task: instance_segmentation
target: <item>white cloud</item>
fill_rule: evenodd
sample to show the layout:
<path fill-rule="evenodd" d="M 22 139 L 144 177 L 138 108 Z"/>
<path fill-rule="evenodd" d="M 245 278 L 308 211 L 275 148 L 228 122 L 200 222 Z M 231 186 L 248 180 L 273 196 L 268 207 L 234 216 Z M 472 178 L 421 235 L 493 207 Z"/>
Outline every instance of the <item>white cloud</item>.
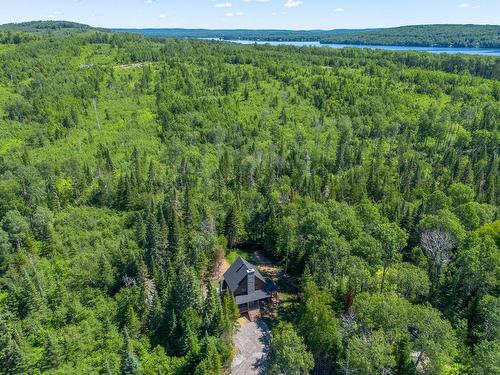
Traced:
<path fill-rule="evenodd" d="M 144 0 L 144 3 L 148 4 L 152 4 L 153 2 L 153 0 Z"/>
<path fill-rule="evenodd" d="M 300 0 L 287 0 L 286 4 L 285 2 L 285 7 L 292 8 L 300 6 L 300 5 L 304 3 Z"/>
<path fill-rule="evenodd" d="M 476 5 L 472 6 L 471 4 L 465 3 L 461 3 L 463 4 L 459 4 L 458 7 L 459 8 L 465 9 L 466 8 L 475 9 L 479 9 L 480 7 L 480 5 Z"/>
<path fill-rule="evenodd" d="M 333 10 L 336 12 L 344 12 L 345 10 L 346 9 L 340 7 Z"/>
<path fill-rule="evenodd" d="M 229 17 L 237 17 L 242 16 L 245 14 L 242 12 L 229 12 L 231 13 L 227 13 L 226 16 Z"/>
<path fill-rule="evenodd" d="M 161 14 L 160 13 L 159 18 L 163 19 L 167 17 L 167 15 L 165 14 Z"/>
<path fill-rule="evenodd" d="M 215 7 L 218 8 L 227 8 L 232 7 L 232 4 L 228 2 L 224 2 L 226 3 L 219 3 L 215 4 Z"/>

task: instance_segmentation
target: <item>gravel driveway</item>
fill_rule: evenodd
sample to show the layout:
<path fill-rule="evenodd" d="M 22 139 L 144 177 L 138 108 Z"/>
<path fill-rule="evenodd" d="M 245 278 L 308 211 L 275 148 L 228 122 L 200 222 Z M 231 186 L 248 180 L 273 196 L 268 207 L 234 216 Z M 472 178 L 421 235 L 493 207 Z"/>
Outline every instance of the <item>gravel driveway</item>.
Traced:
<path fill-rule="evenodd" d="M 270 339 L 270 332 L 266 324 L 260 319 L 254 322 L 245 321 L 241 323 L 241 327 L 233 337 L 233 342 L 237 350 L 237 354 L 234 359 L 232 364 L 231 371 L 232 375 L 250 375 L 263 374 L 265 362 L 265 357 L 267 353 Z"/>

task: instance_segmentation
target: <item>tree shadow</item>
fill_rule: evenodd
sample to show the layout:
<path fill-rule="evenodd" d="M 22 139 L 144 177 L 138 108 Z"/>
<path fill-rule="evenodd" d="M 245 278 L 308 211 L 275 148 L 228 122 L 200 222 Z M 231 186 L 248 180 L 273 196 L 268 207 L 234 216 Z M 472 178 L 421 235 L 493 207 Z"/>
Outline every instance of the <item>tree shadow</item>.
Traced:
<path fill-rule="evenodd" d="M 262 333 L 259 340 L 263 345 L 263 356 L 256 361 L 252 367 L 257 370 L 258 374 L 265 374 L 267 361 L 267 358 L 269 351 L 271 340 L 271 332 L 268 326 L 264 320 L 261 318 L 255 321 L 258 328 Z"/>

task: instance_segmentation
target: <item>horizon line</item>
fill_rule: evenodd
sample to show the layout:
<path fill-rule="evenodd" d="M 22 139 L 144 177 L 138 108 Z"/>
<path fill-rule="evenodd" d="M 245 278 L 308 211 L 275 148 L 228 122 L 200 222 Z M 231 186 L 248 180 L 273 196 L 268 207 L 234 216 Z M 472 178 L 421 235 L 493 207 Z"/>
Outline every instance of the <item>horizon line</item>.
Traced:
<path fill-rule="evenodd" d="M 117 27 L 99 26 L 66 19 L 55 20 L 47 20 L 39 19 L 35 20 L 3 23 L 0 26 L 11 25 L 16 25 L 33 22 L 71 22 L 91 27 L 112 30 L 169 30 L 205 30 L 209 31 L 232 30 L 265 31 L 282 31 L 305 32 L 316 31 L 325 32 L 339 30 L 375 30 L 416 26 L 433 26 L 437 25 L 442 26 L 500 26 L 500 24 L 482 23 L 424 23 L 389 26 L 374 26 L 362 27 L 321 29 L 311 28 L 293 29 L 295 28 L 275 28 L 261 27 L 252 28 L 216 27 L 151 27 L 145 26 L 137 27 L 121 26 Z"/>

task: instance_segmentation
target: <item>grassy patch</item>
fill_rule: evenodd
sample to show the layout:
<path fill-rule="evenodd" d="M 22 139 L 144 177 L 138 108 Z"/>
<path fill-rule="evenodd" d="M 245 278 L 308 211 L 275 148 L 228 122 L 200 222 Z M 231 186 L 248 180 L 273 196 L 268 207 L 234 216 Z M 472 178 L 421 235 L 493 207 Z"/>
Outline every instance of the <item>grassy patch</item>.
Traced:
<path fill-rule="evenodd" d="M 229 249 L 225 257 L 229 264 L 233 264 L 239 256 L 240 256 L 249 261 L 251 257 L 251 253 L 249 253 L 243 250 L 239 249 Z"/>

